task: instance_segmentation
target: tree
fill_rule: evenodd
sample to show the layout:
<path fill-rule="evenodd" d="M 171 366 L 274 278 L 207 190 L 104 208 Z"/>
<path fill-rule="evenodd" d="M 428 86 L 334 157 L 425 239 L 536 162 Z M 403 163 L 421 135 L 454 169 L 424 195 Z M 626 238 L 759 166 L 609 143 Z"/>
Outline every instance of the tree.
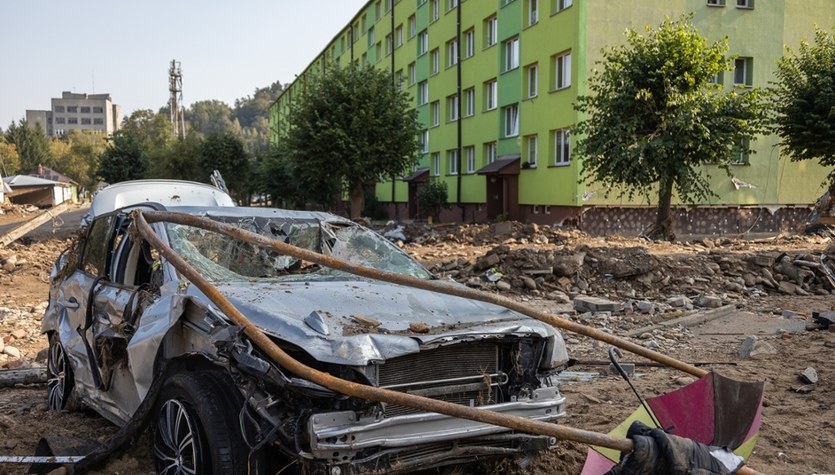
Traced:
<path fill-rule="evenodd" d="M 184 138 L 171 141 L 165 149 L 155 157 L 151 164 L 150 176 L 156 178 L 176 179 L 198 181 L 205 180 L 211 170 L 205 172 L 200 165 L 200 157 L 203 140 L 202 135 L 193 131 L 189 131 Z"/>
<path fill-rule="evenodd" d="M 835 166 L 835 34 L 816 28 L 814 45 L 804 40 L 796 52 L 788 50 L 786 55 L 778 62 L 776 71 L 777 81 L 772 88 L 774 95 L 774 130 L 780 138 L 780 146 L 793 161 L 808 160 L 817 160 L 824 166 Z M 835 185 L 835 169 L 829 175 L 829 181 Z M 835 194 L 835 186 L 831 186 L 829 194 Z"/>
<path fill-rule="evenodd" d="M 674 190 L 682 201 L 691 202 L 713 196 L 703 164 L 711 163 L 728 173 L 733 151 L 743 149 L 750 153 L 749 140 L 762 131 L 765 122 L 763 101 L 757 90 L 722 92 L 720 86 L 713 83 L 714 78 L 731 68 L 733 57 L 727 57 L 727 39 L 711 44 L 697 32 L 689 16 L 678 20 L 668 19 L 656 28 L 647 28 L 645 34 L 627 30 L 627 44 L 612 47 L 605 51 L 601 70 L 595 71 L 589 83 L 590 95 L 579 97 L 575 107 L 587 117 L 573 128 L 580 137 L 575 150 L 582 160 L 582 176 L 632 199 L 636 193 L 646 195 L 656 189 L 659 195 L 656 222 L 647 234 L 654 238 L 673 238 L 671 207 Z"/>
<path fill-rule="evenodd" d="M 18 124 L 12 123 L 5 133 L 6 142 L 15 145 L 20 161 L 20 171 L 27 173 L 31 172 L 37 169 L 38 165 L 53 166 L 53 159 L 49 151 L 50 140 L 46 135 L 40 123 L 36 123 L 35 126 L 30 126 L 26 120 L 21 119 Z"/>
<path fill-rule="evenodd" d="M 107 143 L 106 137 L 102 134 L 75 129 L 65 136 L 63 140 L 54 138 L 51 147 L 55 169 L 76 181 L 80 186 L 90 189 L 94 187 L 97 181 L 96 172 L 98 168 L 100 157 L 106 149 Z M 61 148 L 58 143 L 66 145 Z"/>
<path fill-rule="evenodd" d="M 232 111 L 230 107 L 224 102 L 217 100 L 206 100 L 194 103 L 186 113 L 186 115 L 190 129 L 198 132 L 206 136 L 213 134 L 223 134 L 234 129 L 233 121 L 231 117 Z"/>
<path fill-rule="evenodd" d="M 124 119 L 120 130 L 123 134 L 132 136 L 133 140 L 137 141 L 145 151 L 152 155 L 154 151 L 163 150 L 173 138 L 173 128 L 168 115 L 156 113 L 148 109 L 134 111 L 130 116 Z"/>
<path fill-rule="evenodd" d="M 215 170 L 219 171 L 223 177 L 232 195 L 240 199 L 248 192 L 250 166 L 249 157 L 244 149 L 243 142 L 231 132 L 221 134 L 210 134 L 203 142 L 200 148 L 199 163 L 205 174 L 205 180 Z"/>
<path fill-rule="evenodd" d="M 15 145 L 13 144 L 6 143 L 4 136 L 0 133 L 0 172 L 4 176 L 10 176 L 16 173 L 20 167 L 20 159 Z"/>
<path fill-rule="evenodd" d="M 99 167 L 96 174 L 106 182 L 114 183 L 145 178 L 149 167 L 148 155 L 143 148 L 142 144 L 135 135 L 127 131 L 121 130 L 114 134 L 110 143 L 101 156 Z"/>
<path fill-rule="evenodd" d="M 400 175 L 416 161 L 418 126 L 415 112 L 411 110 L 408 94 L 393 87 L 390 75 L 371 66 L 352 65 L 343 69 L 330 68 L 301 88 L 299 97 L 290 104 L 286 132 L 278 139 L 279 153 L 297 164 L 298 179 L 305 188 L 327 191 L 344 186 L 350 195 L 352 219 L 360 216 L 364 201 L 363 186 L 380 178 Z"/>
<path fill-rule="evenodd" d="M 449 209 L 448 196 L 448 188 L 446 182 L 439 180 L 431 180 L 420 188 L 417 193 L 416 198 L 420 207 L 421 215 L 440 221 L 440 213 L 442 208 Z"/>

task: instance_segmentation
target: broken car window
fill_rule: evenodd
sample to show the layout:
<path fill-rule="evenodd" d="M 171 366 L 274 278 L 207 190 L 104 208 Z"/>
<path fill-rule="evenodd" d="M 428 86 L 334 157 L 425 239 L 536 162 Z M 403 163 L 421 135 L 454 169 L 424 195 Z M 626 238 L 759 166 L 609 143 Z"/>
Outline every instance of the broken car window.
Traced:
<path fill-rule="evenodd" d="M 283 280 L 288 281 L 355 278 L 353 275 L 327 268 L 268 250 L 224 235 L 193 227 L 169 223 L 166 226 L 172 248 L 185 258 L 207 278 L 214 281 L 233 281 L 263 279 Z M 309 219 L 257 218 L 213 218 L 292 245 L 366 266 L 423 279 L 431 278 L 431 274 L 397 247 L 371 231 L 349 222 L 328 222 Z"/>

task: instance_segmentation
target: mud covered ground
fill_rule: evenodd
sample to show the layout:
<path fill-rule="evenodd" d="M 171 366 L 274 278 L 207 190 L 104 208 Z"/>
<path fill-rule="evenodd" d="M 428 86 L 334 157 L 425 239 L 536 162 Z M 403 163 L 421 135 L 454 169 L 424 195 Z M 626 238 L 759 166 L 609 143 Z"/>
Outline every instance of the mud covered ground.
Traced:
<path fill-rule="evenodd" d="M 835 310 L 835 303 L 822 275 L 786 277 L 777 269 L 784 252 L 792 262 L 803 262 L 826 253 L 831 241 L 828 237 L 781 237 L 756 241 L 725 238 L 670 244 L 627 238 L 592 238 L 576 232 L 560 232 L 558 240 L 551 231 L 536 230 L 532 236 L 519 225 L 509 234 L 497 235 L 493 227 L 444 227 L 412 232 L 400 245 L 437 272 L 489 291 L 501 292 L 530 304 L 618 334 L 651 323 L 706 309 L 696 305 L 704 295 L 738 307 L 728 315 L 701 326 L 687 329 L 677 328 L 640 335 L 633 340 L 686 361 L 724 363 L 705 367 L 738 379 L 765 382 L 766 397 L 762 428 L 751 466 L 765 473 L 825 473 L 835 471 L 835 372 L 832 362 L 835 351 L 835 333 L 804 330 L 812 311 Z M 0 339 L 16 351 L 0 351 L 0 368 L 17 368 L 40 364 L 47 341 L 39 334 L 41 314 L 47 299 L 49 267 L 66 244 L 65 234 L 42 233 L 4 249 L 0 262 L 15 254 L 14 264 L 0 269 Z M 46 434 L 104 441 L 117 429 L 91 411 L 54 413 L 46 410 L 44 385 L 0 389 L 0 455 L 31 455 L 39 439 Z M 566 424 L 606 433 L 639 404 L 624 381 L 608 374 L 605 366 L 572 366 L 589 380 L 563 382 L 561 389 L 568 399 Z M 479 473 L 579 473 L 587 448 L 565 441 L 549 452 L 531 458 L 486 464 L 476 469 Z M 672 369 L 638 367 L 636 385 L 645 398 L 671 391 L 694 379 Z M 521 277 L 539 275 L 512 270 L 545 268 L 549 264 L 530 254 L 532 250 L 571 257 L 584 252 L 584 261 L 568 276 L 534 280 L 534 286 Z M 153 473 L 147 440 L 144 436 L 125 452 L 113 458 L 99 473 Z M 582 360 L 605 360 L 607 347 L 582 337 L 566 335 L 570 357 Z M 623 309 L 614 313 L 574 311 L 572 301 L 582 295 L 601 296 L 623 304 Z M 738 354 L 744 338 L 752 335 L 769 344 L 774 351 L 745 359 Z M 602 269 L 609 255 L 645 272 L 617 278 Z M 806 367 L 815 367 L 820 381 L 801 394 L 791 389 L 804 386 L 797 378 Z M 500 262 L 488 267 L 478 267 L 477 262 L 501 245 Z M 498 269 L 509 286 L 498 287 L 485 276 L 492 269 Z M 24 473 L 26 467 L 0 464 L 0 473 Z M 671 298 L 682 296 L 693 304 L 689 307 L 673 307 Z M 25 214 L 0 216 L 0 224 L 27 218 Z M 653 265 L 648 267 L 629 256 L 652 256 Z M 753 265 L 751 256 L 769 256 L 774 261 Z M 645 314 L 646 306 L 637 302 L 652 303 L 652 310 Z M 764 281 L 770 273 L 774 283 Z"/>

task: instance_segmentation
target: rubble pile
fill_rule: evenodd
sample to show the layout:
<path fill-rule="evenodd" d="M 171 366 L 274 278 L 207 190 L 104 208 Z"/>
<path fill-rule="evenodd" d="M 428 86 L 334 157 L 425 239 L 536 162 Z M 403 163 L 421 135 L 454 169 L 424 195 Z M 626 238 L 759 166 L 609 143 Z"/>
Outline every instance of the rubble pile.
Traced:
<path fill-rule="evenodd" d="M 31 361 L 43 359 L 43 355 L 38 356 L 39 352 L 36 348 L 43 347 L 43 337 L 41 333 L 40 322 L 49 302 L 44 301 L 36 304 L 17 304 L 10 301 L 0 303 L 0 369 L 18 369 L 28 367 Z"/>
<path fill-rule="evenodd" d="M 397 228 L 407 241 L 396 241 L 427 265 L 433 273 L 476 288 L 527 295 L 567 303 L 579 295 L 595 295 L 625 302 L 622 310 L 648 314 L 689 310 L 695 307 L 712 308 L 765 295 L 830 295 L 835 287 L 835 243 L 823 236 L 792 236 L 750 241 L 729 238 L 703 239 L 680 243 L 655 243 L 638 238 L 595 238 L 576 230 L 510 222 L 485 225 L 438 226 L 415 225 Z M 470 243 L 470 253 L 460 251 L 463 243 Z"/>

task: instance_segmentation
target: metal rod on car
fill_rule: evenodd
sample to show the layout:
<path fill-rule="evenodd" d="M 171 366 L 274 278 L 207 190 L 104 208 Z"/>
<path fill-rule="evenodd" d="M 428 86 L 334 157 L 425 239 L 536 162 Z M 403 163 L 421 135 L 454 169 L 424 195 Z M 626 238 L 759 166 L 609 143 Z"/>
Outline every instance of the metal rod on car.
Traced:
<path fill-rule="evenodd" d="M 438 280 L 425 280 L 362 266 L 334 257 L 321 254 L 278 241 L 239 228 L 232 225 L 197 216 L 181 213 L 161 211 L 147 211 L 142 213 L 149 222 L 165 221 L 210 230 L 275 251 L 279 253 L 356 275 L 397 284 L 499 305 L 556 327 L 610 344 L 625 350 L 698 377 L 704 376 L 708 371 L 588 326 L 571 321 L 494 294 L 454 285 Z"/>
<path fill-rule="evenodd" d="M 570 327 L 586 328 L 581 325 L 520 305 L 508 299 L 466 289 L 461 289 L 436 281 L 426 281 L 356 265 L 346 261 L 306 250 L 206 218 L 181 213 L 157 211 L 136 211 L 133 221 L 143 238 L 159 251 L 181 274 L 199 289 L 228 317 L 237 325 L 242 327 L 246 335 L 276 363 L 297 375 L 348 396 L 403 406 L 504 427 L 522 432 L 552 436 L 556 438 L 609 448 L 628 453 L 634 448 L 631 440 L 576 428 L 497 413 L 476 408 L 346 381 L 302 364 L 283 351 L 278 345 L 253 324 L 213 286 L 156 235 L 148 222 L 169 222 L 196 227 L 220 233 L 273 250 L 277 252 L 364 277 L 497 304 L 518 311 L 541 321 L 573 331 Z M 613 344 L 629 351 L 634 347 L 644 353 L 648 351 L 657 357 L 647 357 L 698 376 L 705 375 L 705 371 L 661 354 L 656 353 L 594 329 L 592 333 L 578 332 Z M 744 465 L 735 472 L 740 475 L 755 475 L 760 473 Z M 627 343 L 626 348 L 617 343 Z M 556 322 L 565 322 L 566 326 Z"/>

